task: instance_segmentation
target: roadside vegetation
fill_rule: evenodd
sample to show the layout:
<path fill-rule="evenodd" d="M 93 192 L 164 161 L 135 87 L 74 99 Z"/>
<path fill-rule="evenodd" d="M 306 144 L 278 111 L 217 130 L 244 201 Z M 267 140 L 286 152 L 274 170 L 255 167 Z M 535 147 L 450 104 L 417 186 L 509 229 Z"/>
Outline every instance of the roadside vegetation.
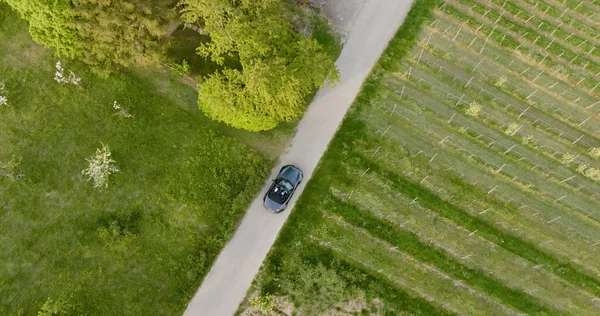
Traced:
<path fill-rule="evenodd" d="M 307 315 L 323 313 L 395 315 L 402 314 L 446 314 L 495 315 L 502 314 L 597 315 L 600 311 L 600 263 L 596 248 L 600 243 L 600 180 L 596 175 L 600 167 L 600 101 L 598 39 L 600 25 L 592 18 L 600 12 L 599 2 L 561 1 L 488 1 L 466 0 L 450 1 L 416 1 L 404 23 L 377 64 L 277 240 L 239 312 L 243 315 L 262 312 L 250 303 L 257 298 L 274 301 L 268 313 Z"/>

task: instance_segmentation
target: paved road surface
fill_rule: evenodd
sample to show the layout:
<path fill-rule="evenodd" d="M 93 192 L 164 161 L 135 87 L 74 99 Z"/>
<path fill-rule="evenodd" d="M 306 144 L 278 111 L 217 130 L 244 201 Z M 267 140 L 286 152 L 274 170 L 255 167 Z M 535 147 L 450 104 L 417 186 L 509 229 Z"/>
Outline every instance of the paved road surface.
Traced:
<path fill-rule="evenodd" d="M 412 3 L 410 0 L 366 0 L 355 17 L 346 43 L 339 58 L 336 63 L 341 75 L 341 82 L 334 88 L 324 88 L 319 91 L 298 126 L 297 132 L 287 152 L 282 155 L 279 165 L 274 168 L 271 175 L 260 194 L 253 201 L 241 223 L 231 240 L 225 247 L 187 308 L 184 315 L 189 316 L 228 316 L 234 314 L 245 295 L 277 235 L 291 211 L 296 199 L 300 195 L 341 122 L 347 110 L 353 102 L 364 80 L 402 22 Z M 280 168 L 286 164 L 294 164 L 304 171 L 304 182 L 298 189 L 287 210 L 279 215 L 272 214 L 262 207 L 262 197 Z"/>

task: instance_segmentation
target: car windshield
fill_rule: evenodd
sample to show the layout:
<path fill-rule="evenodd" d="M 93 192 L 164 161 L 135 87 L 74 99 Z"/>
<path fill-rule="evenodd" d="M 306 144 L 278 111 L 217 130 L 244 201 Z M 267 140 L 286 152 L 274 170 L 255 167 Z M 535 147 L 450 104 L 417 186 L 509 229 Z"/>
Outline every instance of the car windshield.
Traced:
<path fill-rule="evenodd" d="M 293 187 L 288 181 L 284 180 L 281 180 L 277 182 L 273 188 L 269 193 L 269 198 L 275 202 L 281 204 L 285 203 L 288 197 L 290 192 L 293 188 Z"/>

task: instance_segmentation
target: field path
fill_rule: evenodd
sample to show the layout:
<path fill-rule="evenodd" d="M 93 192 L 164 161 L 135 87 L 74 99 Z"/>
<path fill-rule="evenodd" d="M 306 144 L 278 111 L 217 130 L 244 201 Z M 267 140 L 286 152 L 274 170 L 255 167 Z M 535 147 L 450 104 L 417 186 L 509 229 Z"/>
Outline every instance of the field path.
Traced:
<path fill-rule="evenodd" d="M 245 295 L 281 228 L 289 215 L 296 200 L 303 190 L 348 109 L 353 102 L 360 89 L 363 82 L 409 11 L 412 0 L 365 0 L 353 21 L 346 43 L 336 64 L 341 74 L 341 82 L 334 88 L 324 88 L 319 91 L 298 126 L 297 131 L 287 152 L 282 155 L 279 163 L 273 170 L 263 189 L 250 206 L 245 216 L 230 242 L 226 245 L 187 308 L 184 315 L 207 316 L 228 316 L 234 314 Z M 303 170 L 305 180 L 298 189 L 287 210 L 280 214 L 275 215 L 265 210 L 262 204 L 262 198 L 270 183 L 281 167 L 286 164 L 294 164 Z"/>

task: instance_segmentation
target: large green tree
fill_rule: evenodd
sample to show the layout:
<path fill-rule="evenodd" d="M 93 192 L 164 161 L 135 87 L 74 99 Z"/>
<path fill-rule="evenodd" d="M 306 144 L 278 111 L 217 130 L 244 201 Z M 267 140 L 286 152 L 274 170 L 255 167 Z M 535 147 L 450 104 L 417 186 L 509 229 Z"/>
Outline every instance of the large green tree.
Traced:
<path fill-rule="evenodd" d="M 26 20 L 29 22 L 29 29 L 33 39 L 45 46 L 54 48 L 60 56 L 67 56 L 72 58 L 81 54 L 81 48 L 78 35 L 72 25 L 73 17 L 70 10 L 70 0 L 57 0 L 53 1 L 41 0 L 4 0 Z"/>
<path fill-rule="evenodd" d="M 73 6 L 70 11 L 75 20 L 71 23 L 79 36 L 79 44 L 82 48 L 82 55 L 83 61 L 97 69 L 112 69 L 115 65 L 130 66 L 136 64 L 156 64 L 160 57 L 161 49 L 158 40 L 166 35 L 165 25 L 175 18 L 176 13 L 170 1 L 144 0 L 128 1 L 94 0 L 72 0 Z"/>
<path fill-rule="evenodd" d="M 291 12 L 283 0 L 182 0 L 184 18 L 187 22 L 199 24 L 203 31 L 211 37 L 209 42 L 199 44 L 198 53 L 224 66 L 224 70 L 210 75 L 201 82 L 199 92 L 199 106 L 209 117 L 236 127 L 252 131 L 258 131 L 271 129 L 281 122 L 290 120 L 300 115 L 304 109 L 306 96 L 322 85 L 326 80 L 335 81 L 338 76 L 334 61 L 314 39 L 306 38 L 294 29 Z M 227 56 L 239 59 L 239 65 L 231 67 L 224 62 Z"/>
<path fill-rule="evenodd" d="M 30 24 L 30 31 L 34 39 L 45 46 L 56 49 L 58 54 L 83 60 L 99 73 L 105 74 L 116 65 L 129 66 L 133 64 L 149 64 L 158 62 L 160 54 L 160 48 L 158 41 L 165 33 L 165 25 L 175 18 L 176 12 L 173 7 L 174 3 L 169 0 L 158 1 L 150 0 L 126 1 L 98 0 L 56 0 L 52 1 L 36 0 L 4 0 L 23 16 Z"/>

